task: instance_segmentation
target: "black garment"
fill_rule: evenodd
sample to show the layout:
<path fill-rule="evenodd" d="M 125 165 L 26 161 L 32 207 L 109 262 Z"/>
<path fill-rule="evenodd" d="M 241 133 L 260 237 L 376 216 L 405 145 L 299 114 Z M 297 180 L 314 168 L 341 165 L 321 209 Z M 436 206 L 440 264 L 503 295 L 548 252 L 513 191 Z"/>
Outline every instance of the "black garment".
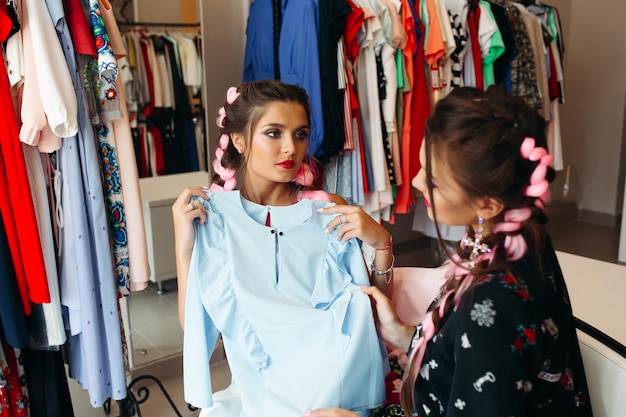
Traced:
<path fill-rule="evenodd" d="M 495 60 L 493 64 L 495 84 L 499 84 L 504 83 L 510 70 L 511 61 L 516 52 L 515 47 L 515 42 L 512 28 L 510 23 L 508 14 L 505 8 L 495 3 L 490 3 L 491 9 L 498 28 L 502 36 L 505 49 L 503 53 Z"/>
<path fill-rule="evenodd" d="M 393 161 L 391 145 L 391 139 L 389 136 L 384 119 L 382 103 L 386 98 L 386 87 L 387 89 L 386 79 L 382 62 L 381 54 L 379 52 L 376 56 L 377 75 L 378 85 L 379 108 L 380 116 L 382 121 L 381 126 L 381 132 L 383 140 L 383 148 L 385 153 L 386 165 L 390 183 L 393 186 L 397 185 L 395 174 L 395 169 Z"/>
<path fill-rule="evenodd" d="M 459 304 L 448 316 L 440 332 L 429 342 L 415 387 L 416 408 L 419 415 L 439 416 L 490 417 L 514 416 L 519 417 L 572 417 L 593 416 L 571 308 L 564 279 L 553 248 L 548 244 L 539 255 L 529 253 L 519 261 L 512 264 L 513 276 L 500 272 L 486 277 L 462 296 Z"/>
<path fill-rule="evenodd" d="M 24 368 L 30 408 L 30 417 L 74 417 L 69 389 L 61 351 L 39 351 L 28 349 L 23 349 L 19 358 Z"/>
<path fill-rule="evenodd" d="M 28 346 L 29 342 L 24 311 L 21 302 L 21 298 L 18 290 L 14 267 L 12 260 L 3 219 L 0 212 L 0 321 L 0 335 L 4 334 L 4 337 L 8 344 L 15 348 L 20 348 Z"/>
<path fill-rule="evenodd" d="M 192 150 L 186 136 L 186 126 L 193 118 L 189 96 L 181 72 L 178 67 L 174 45 L 165 36 L 151 35 L 156 55 L 163 55 L 169 63 L 169 67 L 173 89 L 173 105 L 170 107 L 154 108 L 150 115 L 150 123 L 160 130 L 163 152 L 163 157 L 165 161 L 165 170 L 157 174 L 173 174 L 198 170 L 197 151 L 194 142 Z M 162 77 L 168 74 L 161 74 Z"/>
<path fill-rule="evenodd" d="M 344 116 L 344 98 L 345 90 L 338 88 L 338 58 L 337 54 L 338 42 L 345 30 L 345 18 L 352 10 L 348 2 L 344 0 L 320 0 L 318 5 L 320 26 L 318 49 L 320 72 L 320 82 L 324 128 L 324 136 L 322 144 L 323 155 L 318 156 L 321 162 L 326 163 L 334 156 L 338 155 L 343 149 L 345 141 Z"/>

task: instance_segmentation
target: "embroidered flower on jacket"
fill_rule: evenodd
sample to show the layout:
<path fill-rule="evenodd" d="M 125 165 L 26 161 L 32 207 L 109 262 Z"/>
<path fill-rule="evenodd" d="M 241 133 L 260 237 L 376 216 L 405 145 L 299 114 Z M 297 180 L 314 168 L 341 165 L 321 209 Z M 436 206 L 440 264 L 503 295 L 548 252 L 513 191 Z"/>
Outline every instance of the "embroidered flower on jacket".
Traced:
<path fill-rule="evenodd" d="M 525 347 L 529 345 L 534 345 L 536 341 L 536 331 L 533 324 L 531 327 L 525 327 L 521 325 L 517 325 L 517 332 L 518 334 L 513 343 L 512 350 L 515 351 L 520 351 Z"/>
<path fill-rule="evenodd" d="M 564 389 L 568 391 L 572 391 L 574 388 L 573 373 L 571 369 L 570 368 L 566 368 L 564 373 L 563 374 L 561 382 Z"/>
<path fill-rule="evenodd" d="M 424 363 L 426 364 L 423 364 L 420 370 L 420 376 L 427 381 L 429 381 L 430 377 L 430 367 L 428 363 Z"/>
<path fill-rule="evenodd" d="M 468 349 L 471 348 L 471 344 L 468 337 L 467 333 L 463 333 L 463 334 L 461 337 L 461 345 L 464 349 Z"/>
<path fill-rule="evenodd" d="M 525 286 L 520 283 L 516 278 L 509 275 L 505 275 L 502 279 L 504 286 L 515 291 L 519 295 L 525 300 L 529 300 L 530 296 Z"/>
<path fill-rule="evenodd" d="M 579 393 L 574 397 L 575 401 L 575 405 L 578 407 L 580 407 L 588 403 L 588 397 L 586 393 L 581 391 L 579 391 Z"/>
<path fill-rule="evenodd" d="M 459 398 L 457 398 L 457 399 L 454 404 L 454 405 L 457 409 L 462 410 L 465 408 L 466 402 L 462 400 Z"/>
<path fill-rule="evenodd" d="M 117 96 L 116 90 L 111 88 L 106 91 L 105 95 L 107 99 L 112 100 L 116 98 Z"/>
<path fill-rule="evenodd" d="M 493 308 L 493 301 L 489 299 L 485 299 L 481 304 L 475 303 L 473 308 L 470 314 L 471 320 L 476 321 L 479 326 L 491 327 L 494 324 L 496 312 Z"/>

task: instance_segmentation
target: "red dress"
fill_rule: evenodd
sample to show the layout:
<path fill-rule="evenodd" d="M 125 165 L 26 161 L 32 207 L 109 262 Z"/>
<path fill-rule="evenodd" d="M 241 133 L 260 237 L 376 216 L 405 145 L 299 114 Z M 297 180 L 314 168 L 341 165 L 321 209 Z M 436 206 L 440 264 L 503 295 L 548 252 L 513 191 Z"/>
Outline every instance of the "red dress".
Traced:
<path fill-rule="evenodd" d="M 0 210 L 6 230 L 21 299 L 26 314 L 30 314 L 30 301 L 37 303 L 49 303 L 50 299 L 40 239 L 21 142 L 19 140 L 19 133 L 16 112 L 14 107 L 5 65 L 0 65 L 0 114 L 2 118 L 0 122 Z M 0 41 L 5 42 L 13 25 L 5 2 L 0 2 Z M 0 51 L 3 63 L 5 58 Z"/>

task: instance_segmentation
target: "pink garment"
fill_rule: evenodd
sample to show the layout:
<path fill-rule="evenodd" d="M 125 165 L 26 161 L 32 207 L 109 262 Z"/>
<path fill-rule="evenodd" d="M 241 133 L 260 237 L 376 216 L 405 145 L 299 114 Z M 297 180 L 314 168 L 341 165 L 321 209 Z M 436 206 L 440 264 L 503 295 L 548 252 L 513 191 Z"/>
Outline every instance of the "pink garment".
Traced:
<path fill-rule="evenodd" d="M 20 110 L 21 114 L 20 141 L 28 145 L 37 146 L 41 145 L 46 152 L 52 152 L 61 148 L 61 138 L 55 135 L 51 130 L 47 129 L 46 134 L 42 136 L 42 132 L 47 124 L 47 119 L 42 102 L 38 79 L 29 17 L 28 8 L 24 6 L 21 12 L 22 30 L 22 45 L 24 65 L 24 81 L 21 88 L 21 99 Z"/>
<path fill-rule="evenodd" d="M 36 62 L 35 66 L 41 92 L 41 101 L 49 123 L 55 134 L 62 137 L 70 137 L 76 135 L 78 130 L 77 111 L 77 100 L 72 81 L 62 48 L 56 31 L 50 18 L 47 8 L 41 6 L 40 2 L 36 0 L 23 0 L 22 5 L 23 12 L 28 7 L 29 25 L 31 32 L 34 57 Z"/>
<path fill-rule="evenodd" d="M 103 20 L 109 40 L 109 43 L 116 59 L 119 59 L 126 56 L 126 51 L 124 45 L 123 40 L 113 13 L 112 7 L 108 0 L 98 0 L 98 2 Z"/>

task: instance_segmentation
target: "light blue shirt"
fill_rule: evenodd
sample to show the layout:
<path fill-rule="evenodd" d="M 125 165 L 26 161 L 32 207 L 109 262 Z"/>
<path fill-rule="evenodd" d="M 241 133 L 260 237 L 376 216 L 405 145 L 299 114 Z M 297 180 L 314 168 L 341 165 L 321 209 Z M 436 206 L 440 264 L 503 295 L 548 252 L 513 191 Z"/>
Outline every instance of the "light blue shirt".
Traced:
<path fill-rule="evenodd" d="M 243 199 L 238 191 L 209 193 L 207 224 L 197 227 L 186 296 L 184 343 L 184 369 L 185 401 L 197 407 L 209 407 L 213 404 L 209 360 L 219 334 L 221 333 L 232 374 L 242 397 L 242 417 L 302 416 L 305 411 L 323 407 L 343 407 L 369 416 L 369 411 L 385 401 L 384 379 L 387 361 L 384 348 L 376 332 L 369 298 L 359 288 L 370 283 L 358 241 L 354 239 L 344 242 L 337 239 L 336 232 L 326 234 L 325 229 L 332 216 L 319 214 L 317 209 L 330 204 L 306 199 L 290 206 L 261 206 Z M 271 227 L 265 226 L 268 211 L 271 217 Z"/>

